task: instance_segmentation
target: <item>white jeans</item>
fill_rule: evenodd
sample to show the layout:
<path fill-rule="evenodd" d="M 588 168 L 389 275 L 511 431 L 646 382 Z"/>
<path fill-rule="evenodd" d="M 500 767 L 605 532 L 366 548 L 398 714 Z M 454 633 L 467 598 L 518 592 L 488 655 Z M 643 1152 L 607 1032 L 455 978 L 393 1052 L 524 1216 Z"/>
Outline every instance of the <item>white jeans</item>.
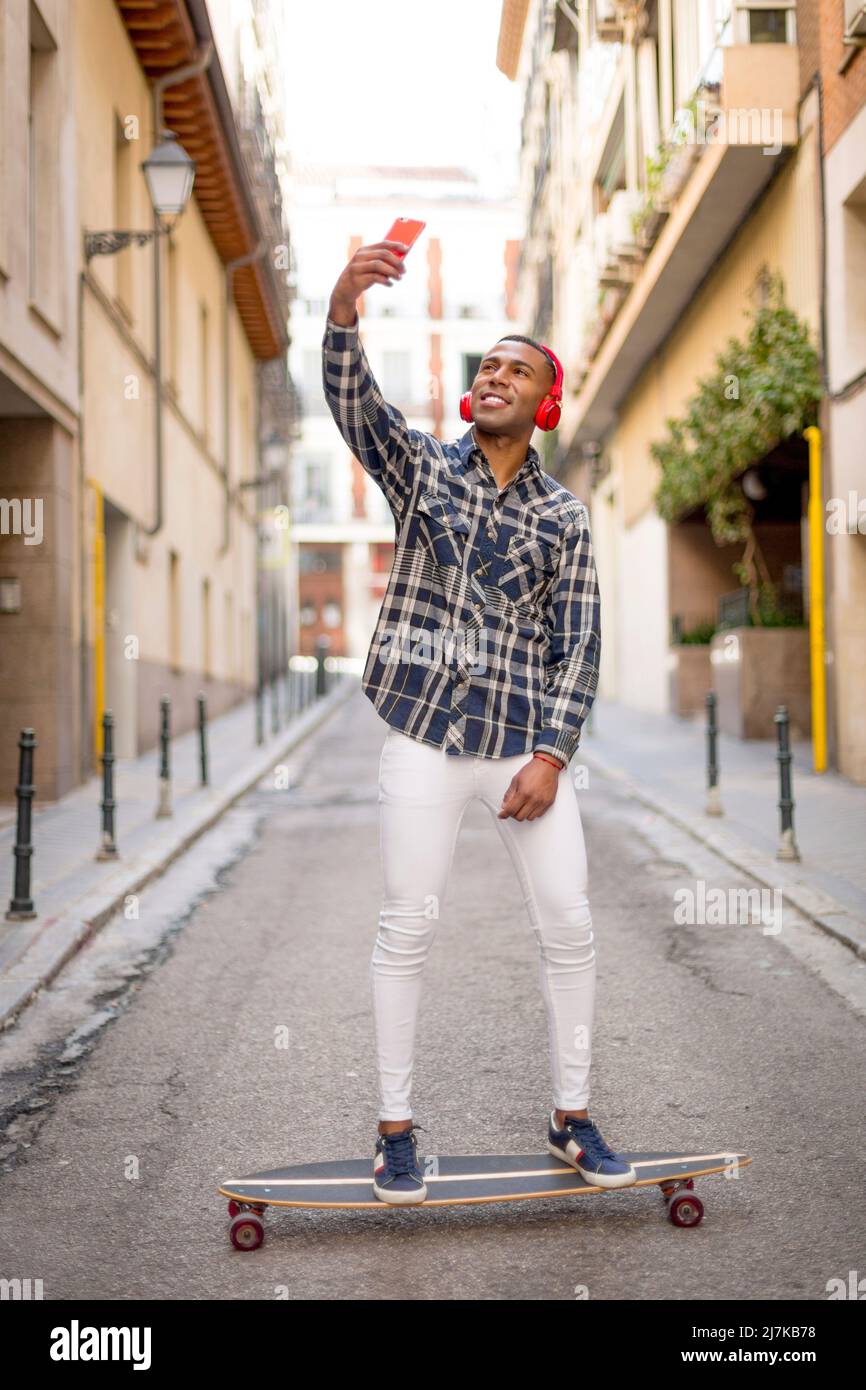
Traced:
<path fill-rule="evenodd" d="M 594 941 L 586 889 L 588 865 L 576 792 L 568 769 L 560 773 L 554 803 L 534 821 L 497 817 L 508 784 L 532 754 L 495 758 L 450 754 L 391 728 L 384 741 L 379 766 L 380 842 L 385 891 L 369 973 L 372 986 L 381 1102 L 379 1120 L 413 1118 L 410 1102 L 416 1025 L 424 967 L 448 883 L 459 827 L 467 805 L 476 796 L 489 808 L 517 872 L 530 923 L 539 947 L 539 977 L 548 1020 L 554 1107 L 563 1110 L 580 1110 L 587 1106 L 596 972 Z"/>

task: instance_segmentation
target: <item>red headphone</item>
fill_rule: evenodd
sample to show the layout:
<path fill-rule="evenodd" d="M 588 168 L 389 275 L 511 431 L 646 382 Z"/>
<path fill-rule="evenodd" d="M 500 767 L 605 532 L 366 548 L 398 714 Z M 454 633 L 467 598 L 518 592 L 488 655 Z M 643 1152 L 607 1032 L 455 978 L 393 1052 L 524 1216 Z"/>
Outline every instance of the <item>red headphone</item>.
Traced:
<path fill-rule="evenodd" d="M 560 420 L 563 385 L 563 367 L 551 349 L 540 343 L 540 346 L 554 366 L 556 374 L 554 383 L 550 391 L 539 404 L 534 419 L 535 425 L 542 430 L 549 431 L 556 429 Z M 473 419 L 471 408 L 471 391 L 463 394 L 460 401 L 460 417 L 470 423 Z"/>

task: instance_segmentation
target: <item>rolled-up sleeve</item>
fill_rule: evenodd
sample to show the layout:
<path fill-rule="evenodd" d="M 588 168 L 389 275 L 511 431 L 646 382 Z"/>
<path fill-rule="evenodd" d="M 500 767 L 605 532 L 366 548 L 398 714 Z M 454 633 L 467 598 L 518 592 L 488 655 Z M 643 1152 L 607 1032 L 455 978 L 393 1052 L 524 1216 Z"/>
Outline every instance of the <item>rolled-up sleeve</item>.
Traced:
<path fill-rule="evenodd" d="M 399 517 L 411 492 L 414 473 L 424 433 L 410 428 L 400 410 L 386 402 L 372 372 L 360 339 L 359 320 L 349 327 L 340 326 L 327 317 L 322 344 L 322 379 L 325 398 L 340 434 L 359 463 L 385 494 L 393 513 Z"/>
<path fill-rule="evenodd" d="M 579 516 L 573 520 L 562 542 L 558 570 L 549 599 L 550 653 L 543 705 L 542 729 L 533 746 L 533 752 L 547 752 L 567 764 L 579 745 L 581 730 L 595 697 L 598 683 L 601 641 L 599 590 L 587 508 L 581 503 Z"/>

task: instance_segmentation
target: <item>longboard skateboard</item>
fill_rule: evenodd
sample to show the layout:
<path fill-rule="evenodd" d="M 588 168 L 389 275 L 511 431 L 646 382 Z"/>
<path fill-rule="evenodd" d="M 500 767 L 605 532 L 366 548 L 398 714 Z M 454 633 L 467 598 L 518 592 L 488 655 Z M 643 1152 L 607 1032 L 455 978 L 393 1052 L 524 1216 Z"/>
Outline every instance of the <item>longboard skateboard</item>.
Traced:
<path fill-rule="evenodd" d="M 382 1201 L 373 1195 L 372 1159 L 339 1160 L 289 1166 L 225 1181 L 217 1191 L 229 1199 L 230 1239 L 237 1250 L 255 1250 L 264 1240 L 263 1214 L 268 1206 L 321 1208 L 378 1209 L 392 1212 L 432 1207 L 570 1196 L 586 1196 L 652 1186 L 660 1187 L 670 1221 L 679 1228 L 699 1225 L 705 1209 L 693 1190 L 695 1178 L 717 1173 L 739 1178 L 741 1169 L 753 1161 L 745 1154 L 727 1151 L 692 1154 L 676 1153 L 624 1153 L 620 1156 L 637 1168 L 637 1182 L 623 1188 L 611 1189 L 590 1185 L 573 1167 L 550 1154 L 513 1155 L 417 1156 L 429 1195 L 423 1202 L 396 1206 Z"/>

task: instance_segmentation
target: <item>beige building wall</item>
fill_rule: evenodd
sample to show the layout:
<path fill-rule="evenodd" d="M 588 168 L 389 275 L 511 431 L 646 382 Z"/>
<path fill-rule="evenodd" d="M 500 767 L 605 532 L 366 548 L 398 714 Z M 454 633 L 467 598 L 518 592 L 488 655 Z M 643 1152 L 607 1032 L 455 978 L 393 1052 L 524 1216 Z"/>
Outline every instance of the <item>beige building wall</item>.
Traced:
<path fill-rule="evenodd" d="M 90 262 L 84 298 L 84 460 L 87 477 L 102 489 L 107 505 L 107 705 L 114 710 L 120 755 L 130 755 L 154 743 L 160 694 L 172 695 L 175 732 L 194 724 L 196 691 L 205 690 L 211 714 L 229 706 L 255 685 L 255 492 L 232 496 L 228 548 L 224 550 L 224 416 L 223 353 L 225 273 L 194 198 L 162 248 L 164 414 L 164 525 L 153 537 L 146 534 L 157 518 L 153 363 L 153 247 L 134 247 Z M 75 7 L 80 217 L 84 228 L 150 227 L 152 214 L 141 165 L 153 143 L 151 94 L 112 0 L 90 0 Z M 230 316 L 230 482 L 232 491 L 256 472 L 257 388 L 254 359 L 234 309 Z M 137 662 L 138 679 L 130 680 L 123 663 Z M 88 614 L 88 638 L 93 641 L 93 621 Z M 88 552 L 94 540 L 91 511 Z"/>

